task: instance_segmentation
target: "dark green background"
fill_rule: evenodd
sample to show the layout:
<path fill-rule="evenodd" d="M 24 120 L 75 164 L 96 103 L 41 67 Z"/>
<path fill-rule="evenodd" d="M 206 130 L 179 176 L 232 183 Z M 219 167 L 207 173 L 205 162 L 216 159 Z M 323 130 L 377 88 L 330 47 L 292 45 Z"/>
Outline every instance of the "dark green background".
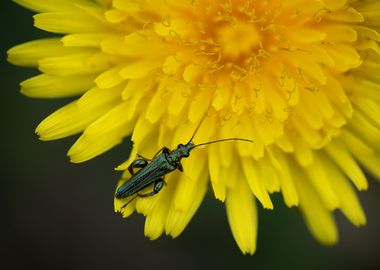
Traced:
<path fill-rule="evenodd" d="M 113 213 L 113 197 L 114 187 L 119 175 L 112 169 L 129 155 L 129 142 L 124 144 L 100 157 L 80 165 L 70 164 L 65 154 L 75 138 L 52 142 L 40 142 L 34 133 L 34 127 L 47 115 L 69 100 L 46 100 L 30 99 L 19 94 L 19 82 L 33 75 L 37 71 L 13 66 L 6 62 L 6 50 L 16 44 L 45 36 L 43 32 L 33 28 L 32 13 L 7 0 L 0 2 L 1 20 L 1 79 L 0 83 L 1 103 L 1 204 L 4 208 L 1 215 L 0 264 L 1 269 L 94 269 L 308 269 L 380 269 L 380 219 L 379 214 L 380 196 L 380 184 L 374 181 L 370 181 L 370 191 L 359 194 L 368 218 L 368 225 L 360 229 L 355 228 L 338 213 L 337 218 L 340 231 L 340 243 L 333 247 L 322 247 L 311 237 L 296 210 L 285 208 L 279 195 L 274 196 L 276 207 L 273 212 L 260 209 L 258 250 L 254 256 L 243 256 L 232 238 L 227 221 L 223 204 L 213 199 L 210 192 L 188 227 L 178 239 L 172 240 L 167 236 L 153 242 L 143 237 L 143 217 L 136 214 L 127 219 L 121 219 L 118 214 Z"/>

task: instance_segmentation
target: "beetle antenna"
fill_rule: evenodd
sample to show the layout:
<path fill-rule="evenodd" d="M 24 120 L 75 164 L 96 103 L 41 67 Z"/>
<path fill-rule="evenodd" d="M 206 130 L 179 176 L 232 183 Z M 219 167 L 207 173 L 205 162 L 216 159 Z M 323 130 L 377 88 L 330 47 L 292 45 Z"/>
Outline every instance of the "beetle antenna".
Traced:
<path fill-rule="evenodd" d="M 207 111 L 201 119 L 192 136 L 188 142 L 187 144 L 190 144 L 188 143 L 192 142 L 193 139 L 200 127 L 204 120 L 207 115 Z"/>
<path fill-rule="evenodd" d="M 205 145 L 221 142 L 228 141 L 239 141 L 252 142 L 253 144 L 253 141 L 251 140 L 239 138 L 226 138 L 228 139 L 224 139 L 212 141 L 204 143 L 198 144 L 193 146 L 192 148 L 194 148 Z"/>
<path fill-rule="evenodd" d="M 192 149 L 196 147 L 202 146 L 205 145 L 210 144 L 227 141 L 237 141 L 254 142 L 251 140 L 239 138 L 228 138 L 226 139 L 222 139 L 208 142 L 195 145 L 192 147 L 190 148 Z M 192 136 L 188 142 L 187 144 L 188 144 L 192 141 L 200 127 L 204 120 L 207 115 L 207 111 L 202 117 Z"/>

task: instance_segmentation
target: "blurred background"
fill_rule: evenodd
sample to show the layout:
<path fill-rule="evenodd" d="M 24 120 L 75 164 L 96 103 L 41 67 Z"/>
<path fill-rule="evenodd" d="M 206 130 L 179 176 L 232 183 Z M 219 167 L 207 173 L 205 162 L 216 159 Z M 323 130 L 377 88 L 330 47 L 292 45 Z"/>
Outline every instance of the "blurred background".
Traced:
<path fill-rule="evenodd" d="M 259 230 L 258 249 L 254 256 L 243 256 L 234 241 L 229 228 L 223 204 L 215 200 L 210 191 L 197 213 L 181 236 L 174 240 L 166 236 L 152 242 L 143 236 L 144 218 L 136 214 L 125 220 L 113 212 L 113 192 L 119 174 L 112 169 L 129 156 L 130 143 L 126 142 L 115 149 L 95 159 L 80 165 L 69 163 L 66 153 L 76 137 L 52 142 L 41 142 L 33 132 L 40 120 L 70 100 L 43 100 L 26 98 L 19 93 L 19 82 L 38 73 L 34 70 L 12 66 L 6 62 L 6 50 L 19 43 L 46 36 L 43 32 L 33 28 L 32 12 L 20 7 L 8 0 L 1 0 L 0 5 L 1 47 L 0 51 L 1 137 L 1 205 L 3 209 L 1 216 L 0 269 L 94 269 L 285 269 L 380 269 L 380 195 L 380 184 L 372 179 L 369 191 L 359 194 L 367 215 L 368 226 L 357 229 L 340 215 L 336 215 L 340 233 L 340 242 L 334 247 L 322 247 L 310 235 L 296 210 L 285 208 L 280 195 L 274 195 L 275 211 L 259 210 Z"/>

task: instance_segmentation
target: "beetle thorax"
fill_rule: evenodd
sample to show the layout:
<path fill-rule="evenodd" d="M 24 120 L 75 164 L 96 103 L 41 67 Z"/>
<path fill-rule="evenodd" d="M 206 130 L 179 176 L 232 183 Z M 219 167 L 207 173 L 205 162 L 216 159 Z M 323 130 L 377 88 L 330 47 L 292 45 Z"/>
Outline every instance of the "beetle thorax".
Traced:
<path fill-rule="evenodd" d="M 186 145 L 180 144 L 179 144 L 177 148 L 171 151 L 169 155 L 167 157 L 169 162 L 172 163 L 179 162 L 182 158 L 187 157 L 189 156 L 190 150 L 191 148 Z"/>

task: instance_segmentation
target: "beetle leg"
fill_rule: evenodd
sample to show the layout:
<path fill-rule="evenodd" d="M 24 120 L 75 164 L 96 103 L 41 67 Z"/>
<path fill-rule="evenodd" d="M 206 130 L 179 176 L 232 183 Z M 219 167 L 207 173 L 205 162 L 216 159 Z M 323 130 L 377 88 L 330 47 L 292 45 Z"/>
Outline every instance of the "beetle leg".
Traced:
<path fill-rule="evenodd" d="M 169 154 L 171 152 L 169 148 L 165 147 L 163 147 L 162 150 L 163 153 Z"/>
<path fill-rule="evenodd" d="M 157 156 L 159 156 L 157 155 L 161 152 L 166 153 L 170 153 L 170 149 L 164 146 L 165 147 L 163 147 L 154 155 L 152 159 L 153 159 Z"/>
<path fill-rule="evenodd" d="M 135 160 L 129 165 L 128 170 L 132 176 L 135 174 L 134 169 L 139 168 L 143 168 L 148 164 L 148 160 L 144 159 L 137 159 Z"/>
<path fill-rule="evenodd" d="M 139 154 L 136 154 L 137 157 L 141 159 L 148 160 L 146 161 L 151 161 L 151 159 L 149 159 Z"/>
<path fill-rule="evenodd" d="M 136 196 L 134 197 L 121 207 L 120 210 L 124 208 L 128 205 L 135 199 L 138 197 Z"/>
<path fill-rule="evenodd" d="M 164 178 L 161 178 L 157 179 L 154 183 L 153 191 L 145 194 L 136 194 L 140 197 L 147 197 L 152 196 L 158 193 L 163 187 L 165 183 L 163 179 Z"/>
<path fill-rule="evenodd" d="M 176 162 L 176 165 L 175 165 L 179 171 L 183 172 L 183 167 L 181 163 L 180 162 Z"/>

